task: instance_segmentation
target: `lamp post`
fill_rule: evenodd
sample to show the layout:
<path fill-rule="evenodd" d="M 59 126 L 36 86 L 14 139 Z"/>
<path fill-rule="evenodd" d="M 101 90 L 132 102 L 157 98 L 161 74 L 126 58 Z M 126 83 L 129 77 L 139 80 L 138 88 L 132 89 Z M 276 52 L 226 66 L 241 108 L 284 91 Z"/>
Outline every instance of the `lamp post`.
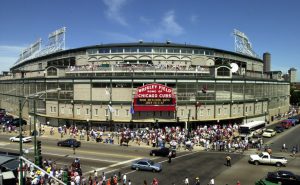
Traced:
<path fill-rule="evenodd" d="M 198 107 L 202 105 L 200 103 L 198 100 L 195 104 L 195 120 L 198 120 Z"/>
<path fill-rule="evenodd" d="M 21 98 L 20 100 L 19 98 L 19 139 L 20 137 L 19 148 L 20 158 L 19 169 L 20 173 L 19 184 L 22 185 L 24 184 L 23 179 L 23 175 L 22 166 L 23 168 L 22 159 L 23 155 L 22 140 L 22 111 L 25 104 L 28 100 L 28 98 L 33 98 L 34 102 L 33 101 L 34 105 L 34 153 L 35 159 L 37 154 L 36 139 L 36 100 L 39 96 L 44 94 L 48 92 L 56 92 L 62 90 L 59 88 L 55 89 L 50 89 L 45 91 L 39 92 L 26 96 L 24 101 L 22 102 Z M 31 123 L 30 124 L 31 126 Z M 40 128 L 41 130 L 41 127 Z"/>
<path fill-rule="evenodd" d="M 87 135 L 87 141 L 89 141 L 89 130 L 90 120 L 89 119 L 85 120 L 87 121 L 87 127 L 86 125 Z"/>
<path fill-rule="evenodd" d="M 188 125 L 188 138 L 190 138 L 190 129 L 191 131 L 190 124 L 190 117 L 191 111 L 189 108 L 188 113 L 188 123 L 187 121 Z"/>
<path fill-rule="evenodd" d="M 31 136 L 31 115 L 28 116 L 29 120 L 29 136 Z"/>

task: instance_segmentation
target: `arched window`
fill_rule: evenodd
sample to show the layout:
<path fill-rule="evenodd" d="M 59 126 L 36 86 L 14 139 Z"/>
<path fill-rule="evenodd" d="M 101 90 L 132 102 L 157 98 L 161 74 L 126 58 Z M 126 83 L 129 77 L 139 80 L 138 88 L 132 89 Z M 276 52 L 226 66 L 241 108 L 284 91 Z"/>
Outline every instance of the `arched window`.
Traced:
<path fill-rule="evenodd" d="M 217 76 L 230 76 L 230 69 L 227 67 L 219 67 L 217 70 Z"/>
<path fill-rule="evenodd" d="M 51 67 L 47 69 L 47 76 L 57 76 L 57 68 Z"/>

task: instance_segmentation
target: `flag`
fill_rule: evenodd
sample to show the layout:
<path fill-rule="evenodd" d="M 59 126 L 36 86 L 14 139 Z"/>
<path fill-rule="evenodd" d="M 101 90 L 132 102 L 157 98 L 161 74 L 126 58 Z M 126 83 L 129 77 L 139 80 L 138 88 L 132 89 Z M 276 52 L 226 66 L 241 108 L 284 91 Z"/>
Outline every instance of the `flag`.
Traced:
<path fill-rule="evenodd" d="M 131 104 L 130 111 L 131 114 L 134 114 L 135 113 L 133 104 Z"/>
<path fill-rule="evenodd" d="M 114 112 L 114 109 L 113 108 L 109 103 L 108 108 L 110 113 Z"/>
<path fill-rule="evenodd" d="M 105 94 L 108 95 L 110 94 L 109 91 L 108 87 L 106 85 Z"/>

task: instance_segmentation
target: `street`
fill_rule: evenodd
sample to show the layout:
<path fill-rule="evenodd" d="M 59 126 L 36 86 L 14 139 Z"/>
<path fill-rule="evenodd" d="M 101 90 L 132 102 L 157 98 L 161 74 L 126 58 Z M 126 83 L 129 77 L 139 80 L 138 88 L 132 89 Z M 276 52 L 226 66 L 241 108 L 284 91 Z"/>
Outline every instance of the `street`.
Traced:
<path fill-rule="evenodd" d="M 160 184 L 183 184 L 183 180 L 188 177 L 192 185 L 196 177 L 199 177 L 201 184 L 207 184 L 211 177 L 215 179 L 216 184 L 235 184 L 238 179 L 243 184 L 251 185 L 256 181 L 266 176 L 267 172 L 280 169 L 274 166 L 262 165 L 256 166 L 248 163 L 249 154 L 253 154 L 257 151 L 253 149 L 246 151 L 242 154 L 234 153 L 230 154 L 232 161 L 232 167 L 225 166 L 225 162 L 226 152 L 195 150 L 191 152 L 185 151 L 177 151 L 177 157 L 169 164 L 166 157 L 155 157 L 149 156 L 149 151 L 153 148 L 149 147 L 132 145 L 128 146 L 130 147 L 117 145 L 83 141 L 81 147 L 77 148 L 74 156 L 72 148 L 64 147 L 59 147 L 56 145 L 59 140 L 48 136 L 43 136 L 37 139 L 42 141 L 42 150 L 43 158 L 50 159 L 55 162 L 59 166 L 70 165 L 76 157 L 80 158 L 83 173 L 86 177 L 95 170 L 100 174 L 105 171 L 107 178 L 119 172 L 127 174 L 127 179 L 130 179 L 133 184 L 140 184 L 145 180 L 150 183 L 154 177 L 159 179 Z M 283 156 L 287 157 L 289 162 L 286 167 L 281 167 L 281 169 L 292 171 L 296 174 L 300 174 L 300 160 L 298 155 L 296 158 L 290 157 L 290 152 L 284 153 L 280 151 L 283 142 L 288 146 L 299 145 L 300 137 L 300 126 L 298 125 L 281 133 L 270 139 L 263 139 L 273 148 L 273 155 L 278 156 Z M 147 172 L 143 171 L 135 171 L 130 168 L 131 162 L 143 158 L 150 158 L 157 162 L 162 163 L 163 169 L 160 173 Z M 12 143 L 7 139 L 12 136 L 3 134 L 0 137 L 0 150 L 18 153 L 19 143 Z M 23 146 L 24 149 L 30 149 L 28 154 L 25 154 L 27 158 L 33 159 L 32 155 L 33 151 L 33 143 L 28 143 Z"/>

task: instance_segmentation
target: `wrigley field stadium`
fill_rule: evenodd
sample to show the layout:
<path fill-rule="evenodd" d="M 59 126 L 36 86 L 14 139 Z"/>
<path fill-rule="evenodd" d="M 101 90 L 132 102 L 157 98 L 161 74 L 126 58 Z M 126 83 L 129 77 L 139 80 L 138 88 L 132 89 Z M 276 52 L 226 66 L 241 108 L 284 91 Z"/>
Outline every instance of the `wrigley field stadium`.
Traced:
<path fill-rule="evenodd" d="M 112 129 L 120 127 L 138 128 L 145 127 L 160 127 L 169 125 L 188 126 L 194 127 L 201 124 L 211 124 L 244 123 L 254 121 L 262 121 L 271 122 L 276 116 L 289 112 L 290 82 L 283 80 L 281 71 L 271 71 L 271 54 L 266 52 L 261 58 L 253 52 L 251 45 L 246 35 L 238 30 L 234 30 L 235 44 L 235 51 L 227 51 L 220 49 L 188 44 L 179 44 L 168 41 L 162 43 L 138 41 L 133 43 L 124 43 L 102 44 L 71 49 L 65 49 L 65 28 L 61 28 L 49 34 L 47 42 L 43 47 L 41 38 L 22 51 L 17 62 L 13 64 L 8 72 L 3 72 L 0 78 L 0 106 L 13 115 L 19 115 L 20 109 L 24 118 L 42 124 L 46 123 L 53 126 L 71 125 L 75 124 L 88 127 L 105 126 Z"/>

